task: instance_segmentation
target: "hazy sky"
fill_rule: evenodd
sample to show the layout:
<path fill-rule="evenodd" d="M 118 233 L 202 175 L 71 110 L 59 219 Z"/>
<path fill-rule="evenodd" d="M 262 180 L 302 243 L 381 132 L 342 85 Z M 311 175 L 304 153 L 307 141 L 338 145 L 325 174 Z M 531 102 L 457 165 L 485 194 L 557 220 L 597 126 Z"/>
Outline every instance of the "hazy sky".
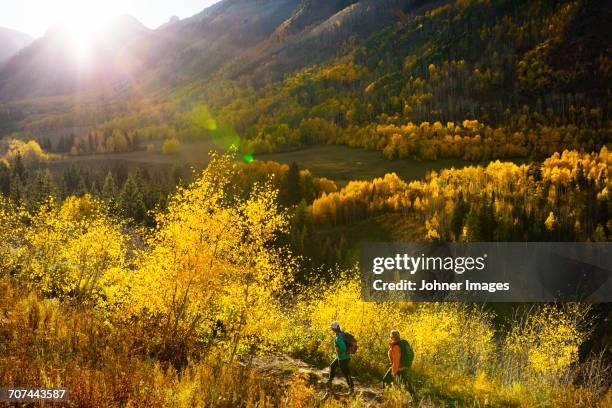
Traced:
<path fill-rule="evenodd" d="M 48 28 L 62 20 L 78 18 L 85 21 L 91 21 L 101 18 L 124 14 L 131 14 L 148 27 L 155 28 L 167 21 L 170 17 L 175 15 L 181 18 L 192 16 L 219 0 L 0 0 L 0 26 L 24 32 L 36 37 L 42 36 Z"/>

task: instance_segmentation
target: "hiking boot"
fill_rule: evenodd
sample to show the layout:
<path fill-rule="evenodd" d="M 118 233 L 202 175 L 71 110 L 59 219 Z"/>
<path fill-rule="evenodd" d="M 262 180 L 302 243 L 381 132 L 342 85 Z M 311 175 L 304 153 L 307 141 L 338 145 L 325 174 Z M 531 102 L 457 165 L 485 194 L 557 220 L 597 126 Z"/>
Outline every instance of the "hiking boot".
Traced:
<path fill-rule="evenodd" d="M 328 382 L 327 381 L 325 388 L 326 386 L 327 390 L 323 396 L 323 400 L 325 400 L 332 396 L 333 396 L 333 387 L 332 383 Z"/>

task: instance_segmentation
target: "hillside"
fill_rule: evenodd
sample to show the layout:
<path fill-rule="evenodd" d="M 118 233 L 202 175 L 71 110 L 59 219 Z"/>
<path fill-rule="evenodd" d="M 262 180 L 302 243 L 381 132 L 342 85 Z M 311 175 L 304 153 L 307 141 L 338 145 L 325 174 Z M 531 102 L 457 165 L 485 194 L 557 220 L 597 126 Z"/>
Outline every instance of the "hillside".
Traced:
<path fill-rule="evenodd" d="M 341 56 L 372 33 L 396 22 L 402 13 L 416 10 L 419 4 L 428 2 L 391 0 L 375 1 L 368 0 L 362 1 L 324 1 L 310 0 L 303 1 L 291 17 L 278 27 L 273 35 L 253 49 L 241 56 L 229 66 L 225 66 L 225 75 L 230 78 L 248 77 L 257 84 L 284 79 L 288 74 L 312 65 L 326 62 L 331 58 Z"/>
<path fill-rule="evenodd" d="M 65 27 L 60 25 L 51 28 L 42 38 L 38 39 L 8 61 L 0 70 L 0 100 L 80 93 L 95 90 L 100 92 L 113 94 L 118 86 L 142 68 L 141 62 L 132 57 L 137 54 L 129 46 L 138 46 L 137 41 L 146 36 L 149 30 L 133 17 L 125 15 L 107 21 L 84 45 L 83 39 Z"/>
<path fill-rule="evenodd" d="M 222 118 L 230 122 L 250 141 L 248 149 L 266 151 L 315 143 L 337 143 L 382 150 L 391 158 L 415 156 L 430 159 L 457 156 L 468 159 L 531 156 L 540 157 L 561 149 L 579 146 L 589 150 L 609 143 L 611 60 L 608 26 L 601 21 L 609 15 L 611 9 L 593 1 L 559 3 L 498 1 L 482 2 L 432 3 L 411 15 L 404 15 L 398 24 L 390 24 L 339 57 L 299 72 L 270 86 L 241 93 L 230 101 L 222 100 L 218 103 L 205 92 L 203 98 L 214 104 Z M 487 149 L 480 149 L 483 140 Z"/>
<path fill-rule="evenodd" d="M 209 139 L 219 132 L 240 140 L 243 151 L 265 153 L 323 143 L 334 143 L 383 151 L 388 158 L 459 158 L 469 160 L 524 157 L 542 158 L 567 147 L 597 150 L 610 141 L 610 61 L 609 4 L 588 0 L 555 3 L 500 0 L 493 2 L 372 0 L 325 2 L 289 0 L 269 0 L 254 2 L 224 0 L 190 18 L 143 33 L 95 61 L 110 61 L 112 52 L 120 52 L 126 70 L 117 72 L 112 64 L 96 63 L 101 68 L 75 82 L 75 68 L 57 66 L 39 63 L 49 41 L 36 42 L 0 71 L 0 94 L 5 98 L 76 92 L 82 95 L 77 107 L 72 100 L 49 102 L 34 98 L 25 103 L 12 102 L 0 110 L 7 112 L 2 128 L 23 131 L 27 137 L 51 137 L 52 143 L 67 152 L 75 142 L 77 153 L 108 152 L 105 142 L 114 131 L 139 133 L 141 141 L 177 137 L 183 140 Z M 194 118 L 204 112 L 222 126 L 214 132 L 198 125 Z M 95 94 L 87 97 L 76 90 L 93 88 L 104 88 L 105 109 L 101 109 Z M 78 142 L 79 138 L 94 138 L 94 142 Z M 74 143 L 57 139 L 72 137 Z"/>
<path fill-rule="evenodd" d="M 66 4 L 62 14 L 84 16 L 59 24 L 0 66 L 0 384 L 67 389 L 66 407 L 324 407 L 492 407 L 611 408 L 612 400 L 612 301 L 605 279 L 612 271 L 604 246 L 612 240 L 612 86 L 612 0 L 222 0 L 194 15 L 149 29 L 129 14 L 98 22 Z M 511 243 L 504 259 L 483 249 Z M 44 391 L 22 392 L 12 400 L 44 397 Z M 509 257 L 523 261 L 524 269 L 502 261 Z M 588 246 L 592 259 L 577 256 Z M 566 303 L 563 294 L 580 296 Z"/>
<path fill-rule="evenodd" d="M 267 78 L 281 79 L 287 74 L 316 62 L 322 62 L 333 56 L 337 56 L 339 50 L 332 44 L 344 42 L 359 34 L 362 38 L 396 20 L 400 10 L 412 7 L 413 1 L 388 0 L 382 1 L 340 1 L 326 2 L 299 0 L 267 0 L 254 2 L 242 0 L 224 0 L 189 18 L 165 25 L 145 34 L 135 21 L 133 27 L 110 25 L 99 37 L 108 37 L 111 32 L 121 33 L 120 46 L 101 47 L 102 43 L 96 42 L 96 51 L 91 66 L 122 57 L 127 67 L 113 67 L 96 70 L 93 74 L 89 73 L 76 84 L 57 75 L 59 60 L 63 72 L 80 73 L 82 66 L 69 49 L 58 47 L 57 42 L 64 43 L 60 27 L 53 30 L 0 72 L 0 99 L 6 100 L 80 92 L 94 89 L 99 90 L 101 76 L 107 90 L 110 85 L 125 87 L 127 78 L 134 87 L 147 84 L 148 89 L 169 88 L 205 80 L 218 72 L 223 76 L 234 77 L 247 74 L 259 82 Z M 124 69 L 123 76 L 116 72 L 117 68 Z M 52 55 L 63 56 L 54 61 Z M 53 83 L 51 87 L 39 84 Z"/>
<path fill-rule="evenodd" d="M 10 167 L 0 166 L 0 309 L 2 328 L 0 362 L 0 378 L 6 384 L 18 378 L 29 384 L 70 388 L 69 406 L 225 407 L 248 406 L 307 407 L 535 407 L 609 407 L 612 400 L 608 353 L 610 305 L 554 304 L 501 305 L 499 313 L 486 306 L 454 302 L 372 302 L 363 300 L 359 268 L 337 266 L 348 246 L 358 239 L 498 241 L 608 240 L 603 222 L 609 222 L 608 174 L 612 157 L 605 148 L 599 154 L 557 153 L 539 166 L 494 162 L 485 167 L 446 170 L 410 184 L 391 174 L 369 181 L 353 181 L 341 190 L 304 172 L 270 162 L 237 163 L 232 155 L 214 155 L 208 167 L 192 174 L 192 180 L 163 197 L 163 185 L 181 183 L 176 171 L 149 172 L 144 166 L 130 172 L 117 166 L 100 179 L 93 173 L 72 166 L 56 178 L 46 169 L 38 170 L 15 158 Z M 335 319 L 359 341 L 349 366 L 355 381 L 354 395 L 347 395 L 343 379 L 333 383 L 334 396 L 325 395 L 326 366 L 335 356 L 329 324 Z M 407 388 L 380 389 L 380 379 L 388 368 L 386 334 L 396 328 L 415 350 Z M 304 268 L 305 256 L 320 264 L 310 273 Z M 343 230 L 349 240 L 342 245 L 330 244 Z"/>
<path fill-rule="evenodd" d="M 224 62 L 269 36 L 277 26 L 289 17 L 297 5 L 299 0 L 269 0 L 256 2 L 225 0 L 190 18 L 164 25 L 157 30 L 149 31 L 132 17 L 124 16 L 109 22 L 98 35 L 92 47 L 93 51 L 87 67 L 83 67 L 83 62 L 70 46 L 66 46 L 71 40 L 61 27 L 54 28 L 43 38 L 37 41 L 0 71 L 0 100 L 6 100 L 94 91 L 115 92 L 130 84 L 135 85 L 143 81 L 152 84 L 149 88 L 172 87 L 178 82 L 189 82 L 207 77 Z"/>
<path fill-rule="evenodd" d="M 27 34 L 6 28 L 0 26 L 0 66 L 17 53 L 18 51 L 27 46 L 33 41 L 32 37 Z"/>

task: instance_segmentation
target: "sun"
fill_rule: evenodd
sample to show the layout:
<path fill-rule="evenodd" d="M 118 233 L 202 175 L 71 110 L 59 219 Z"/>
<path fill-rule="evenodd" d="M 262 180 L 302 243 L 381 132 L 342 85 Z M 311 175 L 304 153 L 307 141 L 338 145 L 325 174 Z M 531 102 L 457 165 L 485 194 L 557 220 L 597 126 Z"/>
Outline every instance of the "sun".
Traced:
<path fill-rule="evenodd" d="M 100 27 L 96 27 L 91 24 L 86 24 L 79 22 L 72 22 L 69 24 L 67 23 L 62 26 L 67 36 L 67 42 L 77 56 L 81 59 L 86 59 L 93 50 L 92 49 L 94 45 L 95 39 L 99 31 Z"/>
<path fill-rule="evenodd" d="M 58 17 L 59 25 L 65 34 L 67 45 L 71 47 L 77 57 L 85 62 L 92 51 L 95 42 L 100 35 L 105 24 L 113 17 L 119 14 L 115 2 L 111 1 L 94 1 L 72 0 L 63 0 L 56 3 L 55 11 Z"/>

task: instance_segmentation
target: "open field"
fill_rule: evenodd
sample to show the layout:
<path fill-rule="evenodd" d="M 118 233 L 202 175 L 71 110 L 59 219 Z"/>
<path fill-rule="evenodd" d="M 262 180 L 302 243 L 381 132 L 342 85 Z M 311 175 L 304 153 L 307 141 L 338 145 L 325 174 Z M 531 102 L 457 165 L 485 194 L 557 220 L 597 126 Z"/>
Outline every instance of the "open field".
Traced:
<path fill-rule="evenodd" d="M 452 167 L 462 167 L 471 163 L 462 160 L 450 159 L 431 161 L 425 161 L 414 159 L 405 159 L 389 161 L 380 152 L 335 145 L 322 145 L 295 151 L 255 155 L 254 160 L 273 161 L 289 164 L 294 161 L 303 169 L 309 169 L 313 175 L 320 177 L 326 177 L 335 181 L 342 186 L 351 180 L 362 179 L 370 179 L 382 176 L 387 173 L 395 172 L 404 180 L 422 179 L 429 171 Z M 197 168 L 201 168 L 208 164 L 208 151 L 218 148 L 211 142 L 184 144 L 180 152 L 172 155 L 165 155 L 159 152 L 134 151 L 136 152 L 67 157 L 63 160 L 49 165 L 54 167 L 69 164 L 107 165 L 121 163 L 129 167 L 135 167 L 180 164 L 186 164 Z"/>
<path fill-rule="evenodd" d="M 425 161 L 414 159 L 404 159 L 391 161 L 385 158 L 381 152 L 336 145 L 324 145 L 291 152 L 256 155 L 255 159 L 265 161 L 270 160 L 288 164 L 294 161 L 302 168 L 307 168 L 316 176 L 330 178 L 342 186 L 351 180 L 370 179 L 383 176 L 388 173 L 395 172 L 404 180 L 411 180 L 422 179 L 429 171 L 452 167 L 464 167 L 470 163 L 457 159 L 452 159 L 432 161 Z"/>

